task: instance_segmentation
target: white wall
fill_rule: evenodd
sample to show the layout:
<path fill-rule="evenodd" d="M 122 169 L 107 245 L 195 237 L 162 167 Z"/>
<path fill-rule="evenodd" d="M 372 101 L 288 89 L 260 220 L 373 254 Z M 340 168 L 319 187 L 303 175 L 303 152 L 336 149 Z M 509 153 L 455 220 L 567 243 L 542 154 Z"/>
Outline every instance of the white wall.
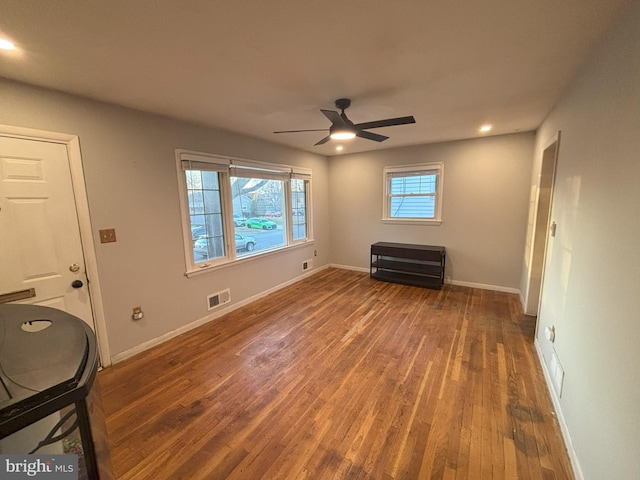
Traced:
<path fill-rule="evenodd" d="M 301 261 L 313 257 L 313 249 L 319 251 L 313 266 L 319 267 L 327 263 L 329 258 L 328 209 L 328 171 L 325 157 L 294 150 L 266 142 L 60 93 L 40 89 L 0 79 L 0 124 L 4 124 L 79 135 L 110 346 L 112 357 L 207 316 L 206 295 L 230 287 L 233 304 L 289 281 L 302 274 Z M 193 278 L 186 279 L 182 239 L 175 154 L 176 148 L 223 154 L 249 159 L 307 167 L 313 170 L 313 200 L 315 243 Z M 116 228 L 117 243 L 99 244 L 98 229 Z M 145 319 L 135 322 L 131 320 L 133 306 L 143 306 Z"/>
<path fill-rule="evenodd" d="M 530 179 L 534 141 L 533 132 L 393 149 L 383 151 L 330 157 L 329 163 L 332 263 L 368 269 L 370 244 L 383 241 L 444 245 L 447 250 L 446 278 L 455 282 L 516 291 L 519 287 L 522 257 L 524 252 Z M 408 165 L 432 162 L 444 162 L 443 223 L 438 226 L 383 224 L 381 220 L 383 204 L 383 167 L 393 165 Z"/>
<path fill-rule="evenodd" d="M 550 138 L 561 130 L 552 219 L 558 224 L 556 237 L 550 239 L 538 324 L 537 343 L 544 363 L 549 367 L 553 350 L 566 373 L 562 397 L 556 400 L 571 442 L 569 446 L 578 472 L 588 479 L 640 479 L 640 27 L 640 1 L 629 5 L 618 25 L 603 38 L 541 127 L 536 138 L 535 171 L 539 172 L 543 149 Z M 544 326 L 556 326 L 556 340 L 553 344 L 544 337 Z"/>

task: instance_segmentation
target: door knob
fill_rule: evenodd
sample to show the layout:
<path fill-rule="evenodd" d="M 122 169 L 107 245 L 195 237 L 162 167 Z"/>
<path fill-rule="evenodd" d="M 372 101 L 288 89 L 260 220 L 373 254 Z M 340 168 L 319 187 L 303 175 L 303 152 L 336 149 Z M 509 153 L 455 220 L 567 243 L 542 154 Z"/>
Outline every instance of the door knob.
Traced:
<path fill-rule="evenodd" d="M 76 288 L 81 288 L 83 286 L 83 282 L 80 280 L 74 280 L 71 284 L 72 287 L 78 289 Z"/>

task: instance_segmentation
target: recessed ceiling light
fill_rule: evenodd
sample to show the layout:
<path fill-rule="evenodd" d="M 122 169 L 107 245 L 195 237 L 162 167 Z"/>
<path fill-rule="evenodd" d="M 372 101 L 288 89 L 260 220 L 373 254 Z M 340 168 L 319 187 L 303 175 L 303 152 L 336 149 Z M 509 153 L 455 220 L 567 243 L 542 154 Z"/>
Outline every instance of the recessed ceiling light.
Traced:
<path fill-rule="evenodd" d="M 5 50 L 13 50 L 16 48 L 14 44 L 10 41 L 5 39 L 0 39 L 0 49 Z"/>
<path fill-rule="evenodd" d="M 340 145 L 338 146 L 336 146 L 336 150 L 338 151 L 342 151 L 344 147 Z"/>
<path fill-rule="evenodd" d="M 492 128 L 492 125 L 486 124 L 482 126 L 479 129 L 480 132 L 485 133 L 489 132 Z"/>

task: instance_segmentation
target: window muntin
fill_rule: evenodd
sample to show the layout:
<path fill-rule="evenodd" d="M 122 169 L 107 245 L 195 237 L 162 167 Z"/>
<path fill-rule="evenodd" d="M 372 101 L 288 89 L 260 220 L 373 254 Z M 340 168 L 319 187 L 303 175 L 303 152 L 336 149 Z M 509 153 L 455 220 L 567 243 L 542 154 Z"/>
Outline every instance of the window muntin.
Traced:
<path fill-rule="evenodd" d="M 385 205 L 383 219 L 389 221 L 414 221 L 441 222 L 442 174 L 442 164 L 429 164 L 421 165 L 397 167 L 386 167 L 384 171 L 385 185 Z"/>
<path fill-rule="evenodd" d="M 310 197 L 311 171 L 307 169 L 223 157 L 180 150 L 176 150 L 179 174 L 181 178 L 179 185 L 182 206 L 184 245 L 188 276 L 217 266 L 311 240 Z M 294 215 L 292 205 L 297 208 Z"/>

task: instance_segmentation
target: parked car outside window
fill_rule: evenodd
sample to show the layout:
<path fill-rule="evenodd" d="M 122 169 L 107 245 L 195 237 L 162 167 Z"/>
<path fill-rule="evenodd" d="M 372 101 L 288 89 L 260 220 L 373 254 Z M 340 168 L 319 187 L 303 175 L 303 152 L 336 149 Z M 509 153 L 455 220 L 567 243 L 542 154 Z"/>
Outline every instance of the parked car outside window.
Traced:
<path fill-rule="evenodd" d="M 254 237 L 241 235 L 236 233 L 235 238 L 236 250 L 245 250 L 248 252 L 252 252 L 255 248 L 256 241 Z"/>
<path fill-rule="evenodd" d="M 239 214 L 238 213 L 234 213 L 233 216 L 234 226 L 238 227 L 239 226 L 243 226 L 245 222 L 244 221 L 243 217 Z"/>
<path fill-rule="evenodd" d="M 256 239 L 254 237 L 241 235 L 236 233 L 235 236 L 235 245 L 236 251 L 244 250 L 248 252 L 252 252 L 255 248 L 256 243 Z M 208 254 L 208 239 L 205 237 L 201 237 L 196 240 L 194 244 L 193 249 L 195 253 L 206 257 Z"/>
<path fill-rule="evenodd" d="M 272 229 L 276 229 L 277 225 L 275 222 L 271 221 L 266 218 L 261 218 L 255 217 L 248 219 L 245 223 L 245 227 L 249 228 Z"/>

